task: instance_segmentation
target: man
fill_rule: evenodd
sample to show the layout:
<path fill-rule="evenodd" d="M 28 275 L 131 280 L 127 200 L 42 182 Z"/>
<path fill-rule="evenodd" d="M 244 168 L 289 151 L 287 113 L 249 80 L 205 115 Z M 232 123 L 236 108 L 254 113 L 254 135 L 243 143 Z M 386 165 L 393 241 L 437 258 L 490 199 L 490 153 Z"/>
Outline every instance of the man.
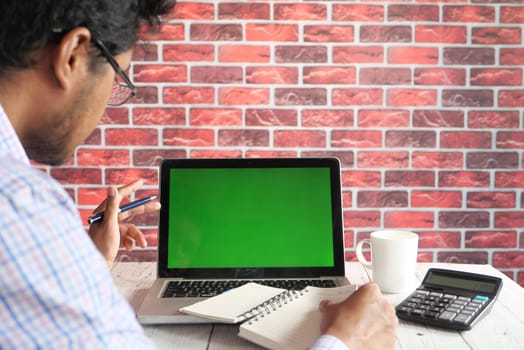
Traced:
<path fill-rule="evenodd" d="M 134 94 L 135 88 L 123 70 L 129 67 L 138 29 L 143 23 L 153 25 L 156 17 L 170 11 L 175 1 L 163 0 L 2 0 L 0 4 L 0 163 L 0 318 L 0 349 L 146 349 L 154 347 L 144 335 L 129 306 L 113 285 L 109 270 L 120 246 L 130 249 L 136 244 L 143 247 L 146 243 L 143 235 L 135 226 L 121 222 L 128 216 L 159 210 L 158 203 L 151 203 L 119 215 L 118 208 L 121 199 L 138 189 L 143 184 L 140 180 L 118 189 L 109 187 L 107 199 L 94 211 L 105 210 L 104 221 L 90 225 L 87 235 L 71 199 L 56 181 L 30 166 L 29 159 L 52 165 L 62 164 L 96 127 L 106 106 L 123 104 Z M 337 347 L 342 349 L 389 348 L 393 346 L 396 321 L 392 308 L 374 285 L 369 284 L 339 305 L 321 304 L 324 315 L 322 326 L 323 335 L 313 347 L 318 350 Z"/>

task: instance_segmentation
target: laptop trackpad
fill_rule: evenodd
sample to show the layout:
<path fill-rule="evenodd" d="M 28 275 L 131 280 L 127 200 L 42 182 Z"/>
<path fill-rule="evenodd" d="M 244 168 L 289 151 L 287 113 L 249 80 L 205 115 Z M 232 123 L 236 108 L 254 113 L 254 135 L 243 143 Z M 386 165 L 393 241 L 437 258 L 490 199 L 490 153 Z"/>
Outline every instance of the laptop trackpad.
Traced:
<path fill-rule="evenodd" d="M 175 298 L 158 298 L 149 293 L 140 306 L 137 313 L 137 319 L 142 324 L 153 324 L 194 323 L 211 323 L 211 321 L 201 318 L 184 314 L 179 311 L 180 308 L 187 306 L 206 299 L 201 297 Z"/>

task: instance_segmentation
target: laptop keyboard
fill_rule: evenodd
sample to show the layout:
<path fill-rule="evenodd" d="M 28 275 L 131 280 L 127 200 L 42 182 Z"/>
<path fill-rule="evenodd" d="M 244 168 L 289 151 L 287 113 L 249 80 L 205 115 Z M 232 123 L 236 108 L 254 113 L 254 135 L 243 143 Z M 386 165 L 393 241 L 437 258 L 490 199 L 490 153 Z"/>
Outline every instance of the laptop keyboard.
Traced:
<path fill-rule="evenodd" d="M 230 289 L 235 288 L 247 283 L 252 282 L 269 286 L 291 290 L 300 290 L 308 286 L 323 287 L 327 288 L 336 286 L 333 280 L 325 279 L 326 280 L 312 279 L 303 280 L 299 280 L 221 280 L 205 281 L 201 280 L 191 281 L 169 281 L 162 295 L 163 298 L 182 297 L 212 297 Z"/>

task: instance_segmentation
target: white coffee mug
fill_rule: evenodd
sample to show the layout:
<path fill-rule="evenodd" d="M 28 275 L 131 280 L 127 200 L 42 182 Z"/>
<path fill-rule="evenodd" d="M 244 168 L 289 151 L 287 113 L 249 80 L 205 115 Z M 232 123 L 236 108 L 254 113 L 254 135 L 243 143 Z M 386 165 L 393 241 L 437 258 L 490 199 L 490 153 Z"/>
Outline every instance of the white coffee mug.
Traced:
<path fill-rule="evenodd" d="M 407 292 L 416 287 L 416 282 L 415 275 L 418 245 L 418 234 L 409 231 L 391 230 L 383 230 L 372 232 L 369 239 L 365 239 L 359 242 L 356 247 L 356 254 L 359 261 L 363 266 L 372 269 L 372 281 L 377 283 L 383 293 L 396 293 Z M 362 249 L 365 244 L 369 245 L 371 250 L 371 261 L 368 261 L 363 254 Z"/>

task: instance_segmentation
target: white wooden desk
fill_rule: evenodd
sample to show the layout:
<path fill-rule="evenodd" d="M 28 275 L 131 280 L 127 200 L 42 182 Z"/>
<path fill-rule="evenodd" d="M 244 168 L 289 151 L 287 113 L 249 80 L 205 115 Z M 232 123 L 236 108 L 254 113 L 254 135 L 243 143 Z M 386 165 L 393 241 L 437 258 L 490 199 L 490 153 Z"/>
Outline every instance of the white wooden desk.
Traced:
<path fill-rule="evenodd" d="M 465 349 L 508 350 L 524 350 L 524 290 L 509 278 L 489 265 L 429 264 L 418 264 L 417 278 L 420 282 L 429 267 L 450 268 L 499 276 L 503 278 L 503 286 L 498 299 L 489 314 L 477 323 L 471 331 L 461 332 L 440 330 L 406 323 L 401 321 L 397 333 L 396 349 L 401 350 L 417 349 L 430 350 L 436 349 L 457 350 Z M 160 350 L 169 349 L 210 349 L 262 349 L 236 336 L 239 326 L 229 325 L 163 325 L 163 326 L 145 326 L 145 332 L 157 345 Z M 155 263 L 125 263 L 117 263 L 112 270 L 114 280 L 119 289 L 135 309 L 142 301 L 146 290 L 152 283 L 155 277 Z M 362 284 L 369 281 L 368 271 L 362 268 L 360 263 L 346 263 L 346 273 L 351 283 Z M 394 306 L 407 295 L 399 294 L 386 295 Z"/>

